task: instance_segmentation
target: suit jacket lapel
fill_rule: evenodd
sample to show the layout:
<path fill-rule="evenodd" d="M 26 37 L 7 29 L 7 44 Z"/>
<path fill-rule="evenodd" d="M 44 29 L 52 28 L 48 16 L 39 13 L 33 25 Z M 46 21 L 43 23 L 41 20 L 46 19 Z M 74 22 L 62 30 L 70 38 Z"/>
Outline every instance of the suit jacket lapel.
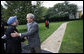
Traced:
<path fill-rule="evenodd" d="M 31 29 L 34 22 L 34 21 L 28 26 L 30 26 L 29 29 L 30 32 L 30 28 Z"/>
<path fill-rule="evenodd" d="M 30 32 L 31 27 L 31 23 L 29 29 Z"/>

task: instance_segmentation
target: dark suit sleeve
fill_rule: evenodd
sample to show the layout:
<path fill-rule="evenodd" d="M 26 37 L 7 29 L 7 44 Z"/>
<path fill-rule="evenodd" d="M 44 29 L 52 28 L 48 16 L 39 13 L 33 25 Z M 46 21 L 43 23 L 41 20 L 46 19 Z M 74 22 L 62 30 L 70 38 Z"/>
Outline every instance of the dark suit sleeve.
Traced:
<path fill-rule="evenodd" d="M 11 33 L 15 33 L 13 32 L 15 31 L 19 32 L 17 30 L 11 27 L 12 28 L 8 28 L 5 33 L 7 37 L 6 39 L 8 39 L 12 38 L 12 40 L 17 41 L 21 41 L 19 42 L 24 41 L 24 38 L 16 37 L 11 37 Z"/>
<path fill-rule="evenodd" d="M 11 32 L 12 34 L 13 30 L 12 28 L 8 28 L 5 33 L 6 35 L 11 37 Z"/>
<path fill-rule="evenodd" d="M 21 37 L 33 35 L 37 30 L 38 32 L 38 24 L 34 24 L 30 30 L 31 31 L 25 32 L 27 33 L 23 33 L 22 32 Z"/>

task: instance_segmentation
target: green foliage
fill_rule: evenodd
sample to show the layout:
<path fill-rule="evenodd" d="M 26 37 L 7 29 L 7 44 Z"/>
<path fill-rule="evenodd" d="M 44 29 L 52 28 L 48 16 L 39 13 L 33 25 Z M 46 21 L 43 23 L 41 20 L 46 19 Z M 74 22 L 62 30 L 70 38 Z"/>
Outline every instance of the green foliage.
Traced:
<path fill-rule="evenodd" d="M 33 1 L 6 1 L 7 4 L 4 5 L 8 8 L 6 9 L 5 9 L 1 7 L 2 9 L 1 13 L 2 11 L 2 19 L 4 19 L 5 23 L 5 25 L 7 21 L 10 16 L 15 16 L 15 14 L 18 18 L 19 24 L 26 24 L 26 16 L 28 13 L 32 13 L 35 14 L 35 20 L 37 21 L 41 21 L 43 18 L 44 12 L 46 12 L 47 11 L 43 9 L 47 9 L 43 7 L 40 5 L 44 2 L 36 1 L 37 2 L 35 6 L 33 6 L 31 2 Z M 45 13 L 45 14 L 46 14 L 47 13 Z"/>
<path fill-rule="evenodd" d="M 3 8 L 2 4 L 1 6 L 1 21 L 5 21 L 2 23 L 6 24 L 6 20 L 8 19 L 5 19 L 6 13 L 5 14 L 6 10 L 7 9 Z"/>
<path fill-rule="evenodd" d="M 75 15 L 77 11 L 77 5 L 73 4 L 68 4 L 70 3 L 66 1 L 63 3 L 59 3 L 54 5 L 54 7 L 49 8 L 48 13 L 47 13 L 49 16 L 49 18 L 56 18 L 61 17 L 65 17 L 69 16 L 69 14 L 73 13 L 71 14 Z"/>
<path fill-rule="evenodd" d="M 32 6 L 31 1 L 6 1 L 7 5 L 6 3 L 7 8 L 7 12 L 6 10 L 7 15 L 4 17 L 8 19 L 10 16 L 15 16 L 16 15 L 17 16 L 20 23 L 21 24 L 27 23 L 26 22 L 26 17 L 27 13 L 33 12 L 31 10 L 32 7 L 30 6 Z M 6 21 L 7 21 L 7 20 L 6 19 Z"/>
<path fill-rule="evenodd" d="M 37 2 L 35 8 L 34 12 L 35 11 L 34 15 L 35 13 L 35 19 L 37 22 L 41 20 L 43 17 L 43 7 L 41 6 L 42 2 L 38 1 Z"/>

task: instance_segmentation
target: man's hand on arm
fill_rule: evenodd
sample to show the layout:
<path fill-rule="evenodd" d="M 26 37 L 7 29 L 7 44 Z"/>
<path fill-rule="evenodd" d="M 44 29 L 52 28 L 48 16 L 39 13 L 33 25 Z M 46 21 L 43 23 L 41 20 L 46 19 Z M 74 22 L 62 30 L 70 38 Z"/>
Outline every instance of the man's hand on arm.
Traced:
<path fill-rule="evenodd" d="M 24 37 L 25 40 L 27 40 L 27 37 Z"/>
<path fill-rule="evenodd" d="M 17 33 L 18 32 L 14 31 L 15 33 L 11 33 L 11 37 L 16 37 L 21 36 L 21 33 Z"/>

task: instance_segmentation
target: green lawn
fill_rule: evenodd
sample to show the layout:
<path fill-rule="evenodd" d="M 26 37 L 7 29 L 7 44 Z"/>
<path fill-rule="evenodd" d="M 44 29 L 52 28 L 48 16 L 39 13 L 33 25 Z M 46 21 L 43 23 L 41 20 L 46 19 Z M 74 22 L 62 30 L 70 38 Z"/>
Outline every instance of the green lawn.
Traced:
<path fill-rule="evenodd" d="M 48 38 L 60 25 L 64 22 L 51 22 L 50 24 L 50 28 L 48 30 L 45 26 L 45 23 L 39 23 L 39 34 L 41 43 L 45 40 L 47 39 L 45 38 Z M 19 32 L 23 33 L 21 32 L 26 32 L 27 31 L 26 27 L 27 29 L 26 25 L 20 25 L 16 28 L 20 31 Z M 23 42 L 26 44 L 27 44 L 27 41 Z"/>
<path fill-rule="evenodd" d="M 83 53 L 83 20 L 78 20 L 74 21 L 70 21 L 70 23 L 68 23 L 65 33 L 64 37 L 63 38 L 62 44 L 60 48 L 59 53 Z"/>
<path fill-rule="evenodd" d="M 52 22 L 54 23 L 50 23 L 50 28 L 48 29 L 46 28 L 44 23 L 39 24 L 39 34 L 41 42 L 41 43 L 54 32 L 62 23 L 63 22 Z"/>

